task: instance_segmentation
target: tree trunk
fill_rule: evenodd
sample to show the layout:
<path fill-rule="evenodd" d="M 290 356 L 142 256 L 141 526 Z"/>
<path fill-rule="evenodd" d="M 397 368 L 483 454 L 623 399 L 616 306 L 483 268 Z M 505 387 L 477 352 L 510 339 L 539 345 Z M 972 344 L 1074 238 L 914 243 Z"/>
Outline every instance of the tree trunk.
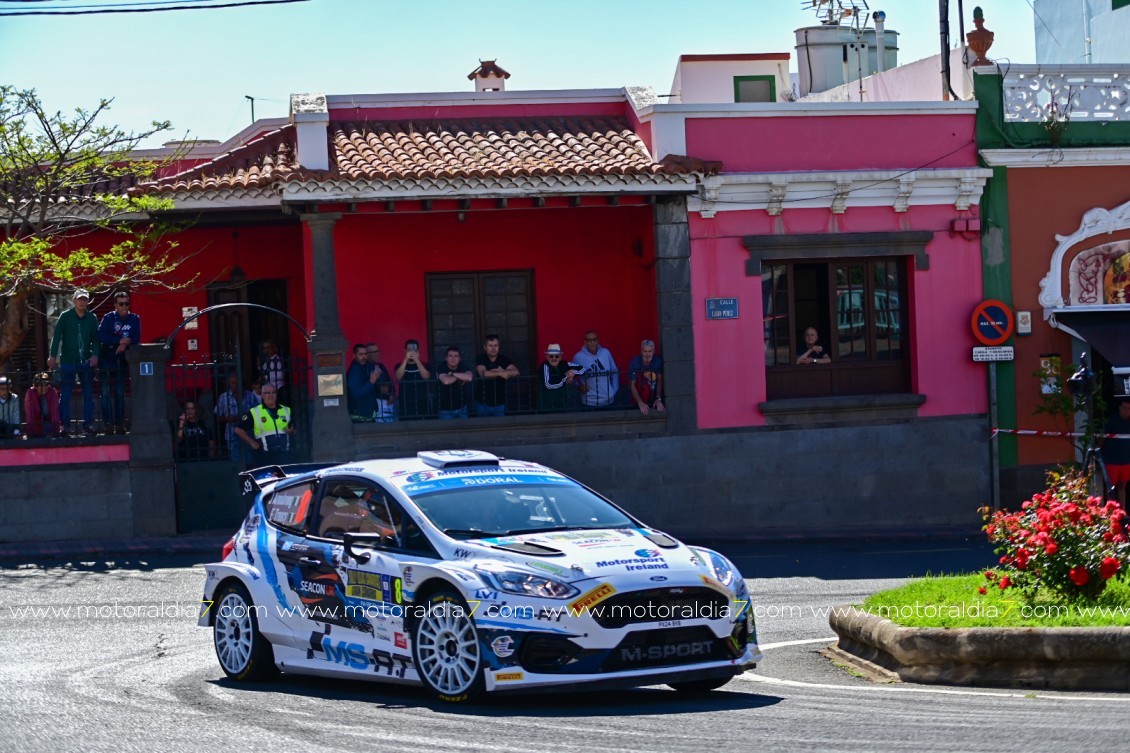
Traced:
<path fill-rule="evenodd" d="M 20 289 L 5 299 L 5 304 L 0 322 L 0 365 L 5 364 L 11 355 L 22 343 L 29 330 L 28 323 L 28 290 Z"/>

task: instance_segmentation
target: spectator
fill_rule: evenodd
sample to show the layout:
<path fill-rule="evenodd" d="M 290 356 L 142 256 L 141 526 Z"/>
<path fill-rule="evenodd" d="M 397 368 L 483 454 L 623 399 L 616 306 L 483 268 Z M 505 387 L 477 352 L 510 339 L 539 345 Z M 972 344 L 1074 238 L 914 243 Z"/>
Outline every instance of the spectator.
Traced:
<path fill-rule="evenodd" d="M 97 334 L 101 345 L 99 363 L 102 370 L 101 405 L 103 428 L 114 434 L 125 434 L 124 406 L 125 386 L 129 377 L 125 352 L 132 344 L 140 341 L 141 325 L 139 315 L 130 311 L 130 294 L 125 290 L 114 293 L 114 310 L 104 315 Z"/>
<path fill-rule="evenodd" d="M 1130 481 L 1130 439 L 1106 439 L 1103 444 L 1102 455 L 1111 483 L 1115 485 L 1118 500 L 1125 511 L 1127 485 Z M 1123 395 L 1118 397 L 1117 413 L 1111 415 L 1104 425 L 1104 434 L 1130 434 L 1130 396 Z"/>
<path fill-rule="evenodd" d="M 585 336 L 583 348 L 577 352 L 573 360 L 584 369 L 578 374 L 584 377 L 587 390 L 583 396 L 583 403 L 586 408 L 593 409 L 611 406 L 614 402 L 619 385 L 618 369 L 610 351 L 600 345 L 598 334 L 594 331 L 588 331 Z"/>
<path fill-rule="evenodd" d="M 460 352 L 457 346 L 452 345 L 447 348 L 444 366 L 435 369 L 438 382 L 438 414 L 440 419 L 467 418 L 469 413 L 466 395 L 467 386 L 472 382 L 473 376 L 471 369 L 462 362 Z"/>
<path fill-rule="evenodd" d="M 582 382 L 576 376 L 576 370 L 571 368 L 571 364 L 563 362 L 561 349 L 559 344 L 549 344 L 545 352 L 546 360 L 541 363 L 542 382 L 538 386 L 538 412 L 560 412 L 566 410 L 568 402 L 568 391 L 570 386 L 578 385 Z"/>
<path fill-rule="evenodd" d="M 825 364 L 832 362 L 830 356 L 824 347 L 819 344 L 819 337 L 818 332 L 814 327 L 810 327 L 805 330 L 804 337 L 804 343 L 798 346 L 796 364 L 814 364 L 818 363 Z"/>
<path fill-rule="evenodd" d="M 235 429 L 243 413 L 261 402 L 251 390 L 244 390 L 241 396 L 239 389 L 238 376 L 233 373 L 228 375 L 227 382 L 227 389 L 218 399 L 215 412 L 219 424 L 224 427 L 223 436 L 232 460 L 241 464 L 245 462 L 245 444 L 237 439 Z"/>
<path fill-rule="evenodd" d="M 21 415 L 18 397 L 14 394 L 11 380 L 6 376 L 0 376 L 0 439 L 18 438 L 21 434 Z"/>
<path fill-rule="evenodd" d="M 97 345 L 98 337 L 98 323 L 94 314 L 88 311 L 90 292 L 80 288 L 73 293 L 74 307 L 64 312 L 58 319 L 52 339 L 47 364 L 49 370 L 54 370 L 58 361 L 61 374 L 61 389 L 59 414 L 64 430 L 70 427 L 71 399 L 77 376 L 81 387 L 83 403 L 83 432 L 91 435 L 95 433 L 93 426 L 93 370 L 98 367 Z"/>
<path fill-rule="evenodd" d="M 177 454 L 179 460 L 205 460 L 213 457 L 215 444 L 210 430 L 197 414 L 197 407 L 194 401 L 186 401 L 183 412 L 179 417 L 176 434 Z"/>
<path fill-rule="evenodd" d="M 429 415 L 428 385 L 425 380 L 431 379 L 431 372 L 425 363 L 420 358 L 418 341 L 410 339 L 405 342 L 405 354 L 395 373 L 400 386 L 399 403 L 400 420 L 420 419 Z"/>
<path fill-rule="evenodd" d="M 34 376 L 33 386 L 29 388 L 25 396 L 24 411 L 27 422 L 27 435 L 31 437 L 42 437 L 62 434 L 62 424 L 60 418 L 60 400 L 58 392 L 51 383 L 48 372 L 39 372 Z"/>
<path fill-rule="evenodd" d="M 484 339 L 484 352 L 476 359 L 476 372 L 479 378 L 475 386 L 476 414 L 480 416 L 504 416 L 506 409 L 506 380 L 519 374 L 517 367 L 504 355 L 500 354 L 500 340 L 497 334 L 488 334 Z"/>
<path fill-rule="evenodd" d="M 261 390 L 262 404 L 252 408 L 241 417 L 240 423 L 235 430 L 236 435 L 253 450 L 253 465 L 262 466 L 286 462 L 290 459 L 291 447 L 291 436 L 296 432 L 291 420 L 291 411 L 289 407 L 279 404 L 277 388 L 270 384 L 264 384 Z"/>
<path fill-rule="evenodd" d="M 663 359 L 655 353 L 655 342 L 649 339 L 641 341 L 641 353 L 630 360 L 628 377 L 632 398 L 639 408 L 641 414 L 646 415 L 653 409 L 659 412 L 666 412 L 662 397 L 663 389 Z"/>
<path fill-rule="evenodd" d="M 396 422 L 396 390 L 388 370 L 380 360 L 380 348 L 374 343 L 367 343 L 366 347 L 369 364 L 373 365 L 375 371 L 379 374 L 375 383 L 374 403 L 375 407 L 374 419 L 378 422 Z"/>
<path fill-rule="evenodd" d="M 250 408 L 262 404 L 261 389 L 264 381 L 261 376 L 253 380 L 250 386 L 251 390 L 250 403 L 245 408 L 249 410 Z"/>
<path fill-rule="evenodd" d="M 347 403 L 352 422 L 365 422 L 374 420 L 375 406 L 376 382 L 379 375 L 374 366 L 368 362 L 368 353 L 365 344 L 358 343 L 353 346 L 354 359 L 347 369 L 346 379 Z"/>
<path fill-rule="evenodd" d="M 260 373 L 263 385 L 269 384 L 275 387 L 281 402 L 285 393 L 286 381 L 286 367 L 282 358 L 279 354 L 277 344 L 270 339 L 263 342 L 263 357 L 260 364 Z"/>

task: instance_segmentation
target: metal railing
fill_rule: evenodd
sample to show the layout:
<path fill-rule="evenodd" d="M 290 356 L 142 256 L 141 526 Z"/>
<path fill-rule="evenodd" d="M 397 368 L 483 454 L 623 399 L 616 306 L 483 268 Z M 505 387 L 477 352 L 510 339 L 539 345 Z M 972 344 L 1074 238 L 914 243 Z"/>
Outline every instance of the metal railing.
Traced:
<path fill-rule="evenodd" d="M 395 388 L 396 397 L 385 405 L 379 403 L 375 417 L 352 416 L 355 423 L 371 421 L 382 423 L 398 421 L 457 418 L 480 418 L 501 415 L 531 415 L 633 408 L 629 385 L 621 383 L 619 371 L 589 373 L 575 384 L 566 384 L 556 389 L 548 389 L 540 371 L 532 375 L 522 375 L 504 380 L 475 378 L 469 383 L 445 385 L 435 378 L 396 383 Z"/>
<path fill-rule="evenodd" d="M 84 415 L 84 393 L 80 382 L 84 375 L 74 373 L 71 385 L 63 385 L 63 370 L 29 369 L 10 369 L 0 373 L 10 381 L 9 399 L 15 399 L 18 407 L 19 423 L 15 426 L 5 419 L 10 416 L 6 404 L 0 404 L 0 439 L 75 436 L 98 434 L 127 433 L 131 411 L 130 387 L 128 374 L 121 374 L 115 369 L 93 369 L 84 377 L 90 379 L 92 405 L 90 427 L 93 431 L 86 431 L 87 424 Z M 28 415 L 27 406 L 28 391 L 33 389 L 35 375 L 46 372 L 49 376 L 50 394 L 60 421 L 52 421 L 50 413 L 41 417 Z M 115 387 L 120 377 L 123 390 L 121 396 L 123 410 L 119 416 L 114 401 L 117 396 Z M 63 401 L 69 401 L 69 421 L 62 422 Z"/>

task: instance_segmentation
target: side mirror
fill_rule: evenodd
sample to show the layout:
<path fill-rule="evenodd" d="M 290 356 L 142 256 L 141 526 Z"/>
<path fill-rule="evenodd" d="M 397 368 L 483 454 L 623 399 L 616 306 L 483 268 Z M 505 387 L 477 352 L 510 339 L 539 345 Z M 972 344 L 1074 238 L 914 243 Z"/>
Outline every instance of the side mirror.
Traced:
<path fill-rule="evenodd" d="M 359 552 L 354 550 L 354 546 L 359 544 L 364 546 L 375 547 L 379 546 L 382 541 L 382 536 L 377 533 L 358 533 L 348 532 L 343 535 L 343 542 L 345 553 L 363 565 L 372 558 L 372 552 L 364 551 Z"/>

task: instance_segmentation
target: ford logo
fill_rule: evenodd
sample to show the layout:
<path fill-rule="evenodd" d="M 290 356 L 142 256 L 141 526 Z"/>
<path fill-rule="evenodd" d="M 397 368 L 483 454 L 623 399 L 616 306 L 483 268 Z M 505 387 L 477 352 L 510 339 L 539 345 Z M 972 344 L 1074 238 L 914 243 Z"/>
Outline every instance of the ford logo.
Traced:
<path fill-rule="evenodd" d="M 651 576 L 650 579 L 651 581 L 662 582 L 667 580 L 668 579 L 664 576 L 657 575 L 655 576 Z"/>

